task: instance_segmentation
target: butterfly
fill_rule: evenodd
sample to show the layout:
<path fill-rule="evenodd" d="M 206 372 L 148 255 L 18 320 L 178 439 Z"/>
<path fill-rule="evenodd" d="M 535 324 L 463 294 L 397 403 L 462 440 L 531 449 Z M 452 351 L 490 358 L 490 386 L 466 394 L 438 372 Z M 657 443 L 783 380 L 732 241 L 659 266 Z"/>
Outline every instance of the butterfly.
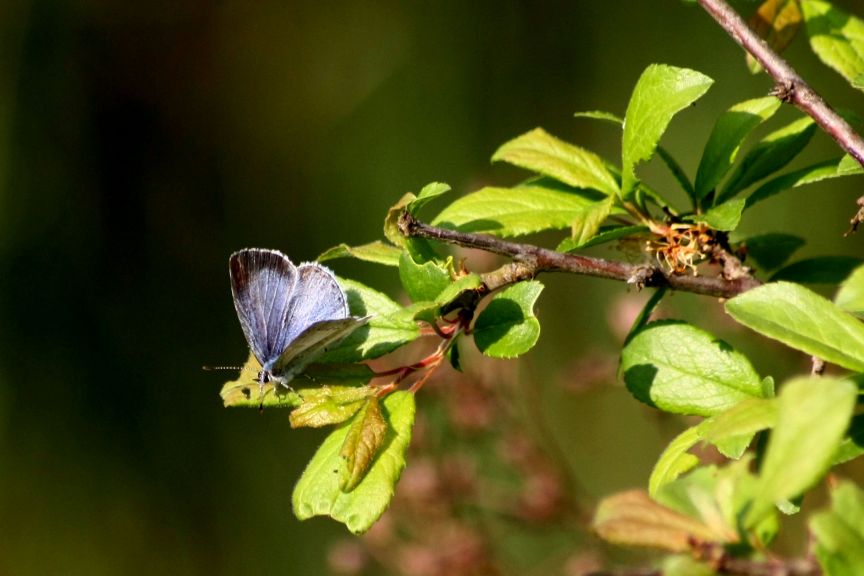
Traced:
<path fill-rule="evenodd" d="M 350 315 L 346 294 L 339 285 L 334 274 L 328 268 L 313 262 L 295 266 L 288 257 L 276 250 L 249 248 L 233 253 L 229 259 L 229 272 L 234 304 L 243 331 L 252 352 L 262 367 L 256 379 L 263 390 L 264 384 L 274 382 L 289 389 L 289 382 L 327 349 L 367 322 L 371 317 L 355 317 Z"/>

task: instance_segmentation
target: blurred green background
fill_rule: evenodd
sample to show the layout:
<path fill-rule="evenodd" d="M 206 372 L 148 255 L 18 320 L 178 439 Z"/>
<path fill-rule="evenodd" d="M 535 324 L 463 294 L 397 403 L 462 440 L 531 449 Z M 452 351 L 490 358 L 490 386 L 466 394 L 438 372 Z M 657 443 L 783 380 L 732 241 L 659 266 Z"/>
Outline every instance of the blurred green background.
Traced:
<path fill-rule="evenodd" d="M 359 244 L 379 238 L 384 213 L 403 193 L 438 179 L 463 194 L 486 184 L 508 185 L 522 174 L 487 161 L 499 144 L 536 126 L 615 159 L 619 154 L 617 131 L 604 124 L 571 117 L 575 111 L 601 109 L 623 114 L 632 87 L 643 68 L 654 61 L 697 69 L 717 80 L 708 95 L 678 117 L 663 142 L 693 174 L 714 118 L 732 103 L 768 93 L 770 81 L 747 74 L 740 51 L 699 8 L 679 2 L 519 1 L 154 2 L 7 0 L 0 8 L 0 511 L 0 574 L 305 574 L 327 570 L 331 544 L 348 533 L 329 519 L 297 523 L 290 509 L 290 490 L 323 434 L 290 430 L 286 413 L 224 410 L 217 392 L 227 375 L 200 370 L 202 365 L 242 363 L 247 349 L 231 303 L 226 264 L 229 253 L 246 246 L 277 247 L 299 263 L 338 243 Z M 618 283 L 558 275 L 541 279 L 549 286 L 537 306 L 544 330 L 539 346 L 514 369 L 539 420 L 590 499 L 645 483 L 652 464 L 679 424 L 638 405 L 611 377 L 582 391 L 585 361 L 613 358 L 620 341 L 619 316 L 640 299 Z M 842 239 L 861 180 L 819 185 L 764 203 L 747 216 L 743 231 L 795 231 L 812 241 L 803 254 L 861 254 L 862 236 Z M 788 54 L 800 71 L 837 106 L 861 110 L 861 97 L 816 61 L 800 37 Z M 672 299 L 677 314 L 712 327 L 746 351 L 765 345 L 727 323 L 717 303 L 681 295 Z M 391 269 L 339 261 L 335 271 L 400 297 L 396 276 Z M 770 346 L 776 354 L 755 356 L 758 371 L 779 377 L 808 368 L 805 359 Z M 835 155 L 835 146 L 820 133 L 804 157 L 813 161 Z M 661 189 L 673 182 L 654 162 L 642 173 Z M 444 373 L 434 384 L 455 395 Z M 522 556 L 547 554 L 539 543 Z M 572 552 L 584 543 L 580 540 L 560 545 Z M 736 4 L 749 13 L 755 2 Z"/>

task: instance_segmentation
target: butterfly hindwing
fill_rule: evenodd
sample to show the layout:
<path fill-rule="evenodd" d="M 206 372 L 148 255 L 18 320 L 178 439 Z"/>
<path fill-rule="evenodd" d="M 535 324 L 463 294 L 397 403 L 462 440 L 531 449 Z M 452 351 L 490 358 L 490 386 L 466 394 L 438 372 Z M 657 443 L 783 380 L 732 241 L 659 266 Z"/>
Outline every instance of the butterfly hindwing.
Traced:
<path fill-rule="evenodd" d="M 289 307 L 287 323 L 288 327 L 288 341 L 292 343 L 311 326 L 317 322 L 349 318 L 349 310 L 346 297 L 338 283 L 335 276 L 329 269 L 316 263 L 305 263 L 297 267 L 297 283 L 292 295 Z"/>
<path fill-rule="evenodd" d="M 314 323 L 296 337 L 285 350 L 273 366 L 273 378 L 280 381 L 288 382 L 327 349 L 331 345 L 340 340 L 359 327 L 367 323 L 371 317 L 367 316 L 362 318 L 352 317 L 319 321 Z"/>

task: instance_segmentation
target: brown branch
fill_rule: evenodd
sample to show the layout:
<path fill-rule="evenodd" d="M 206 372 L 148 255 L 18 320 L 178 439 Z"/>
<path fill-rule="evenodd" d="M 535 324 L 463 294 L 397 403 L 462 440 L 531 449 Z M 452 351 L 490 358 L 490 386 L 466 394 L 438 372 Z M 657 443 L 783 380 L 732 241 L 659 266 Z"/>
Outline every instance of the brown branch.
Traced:
<path fill-rule="evenodd" d="M 785 102 L 791 103 L 814 120 L 820 127 L 860 164 L 864 167 L 864 139 L 812 89 L 794 69 L 762 40 L 729 5 L 725 0 L 697 0 L 704 10 L 746 51 L 752 56 L 775 81 L 775 87 L 773 94 Z M 853 229 L 864 220 L 864 209 L 858 211 L 852 221 Z"/>
<path fill-rule="evenodd" d="M 710 296 L 730 298 L 762 284 L 750 275 L 729 279 L 718 276 L 697 276 L 669 273 L 658 267 L 643 264 L 639 265 L 573 254 L 562 253 L 532 245 L 511 242 L 487 235 L 460 232 L 434 227 L 419 221 L 404 210 L 397 224 L 403 236 L 435 240 L 474 249 L 478 249 L 512 258 L 514 262 L 483 276 L 486 287 L 491 290 L 533 277 L 542 272 L 565 272 L 622 281 L 641 287 L 665 287 Z"/>
<path fill-rule="evenodd" d="M 732 38 L 760 63 L 765 70 L 775 80 L 777 94 L 781 99 L 794 105 L 815 120 L 819 126 L 864 167 L 864 141 L 843 118 L 838 115 L 797 73 L 790 65 L 767 45 L 724 0 L 699 0 L 699 3 Z"/>

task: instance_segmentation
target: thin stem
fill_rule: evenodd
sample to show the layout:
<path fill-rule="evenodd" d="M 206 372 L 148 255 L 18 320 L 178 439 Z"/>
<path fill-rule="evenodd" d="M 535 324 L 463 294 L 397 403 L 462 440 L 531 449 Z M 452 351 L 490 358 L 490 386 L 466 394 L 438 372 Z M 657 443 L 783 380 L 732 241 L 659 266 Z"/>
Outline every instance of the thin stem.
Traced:
<path fill-rule="evenodd" d="M 791 103 L 814 120 L 840 146 L 864 167 L 864 141 L 843 118 L 832 109 L 819 94 L 815 92 L 789 64 L 768 46 L 724 0 L 697 0 L 703 9 L 743 48 L 752 56 L 775 81 L 775 88 L 773 94 L 785 102 Z M 852 222 L 853 228 L 864 218 L 860 210 Z"/>
<path fill-rule="evenodd" d="M 483 275 L 485 287 L 488 291 L 534 277 L 542 272 L 565 272 L 622 281 L 642 287 L 667 287 L 677 290 L 718 297 L 730 298 L 760 285 L 759 281 L 749 275 L 728 279 L 718 276 L 694 276 L 669 273 L 658 267 L 644 264 L 639 265 L 573 254 L 562 253 L 532 245 L 516 243 L 485 235 L 459 232 L 431 226 L 416 219 L 406 211 L 400 216 L 399 225 L 400 231 L 407 237 L 417 237 L 441 241 L 465 247 L 478 249 L 512 258 L 513 262 Z"/>

